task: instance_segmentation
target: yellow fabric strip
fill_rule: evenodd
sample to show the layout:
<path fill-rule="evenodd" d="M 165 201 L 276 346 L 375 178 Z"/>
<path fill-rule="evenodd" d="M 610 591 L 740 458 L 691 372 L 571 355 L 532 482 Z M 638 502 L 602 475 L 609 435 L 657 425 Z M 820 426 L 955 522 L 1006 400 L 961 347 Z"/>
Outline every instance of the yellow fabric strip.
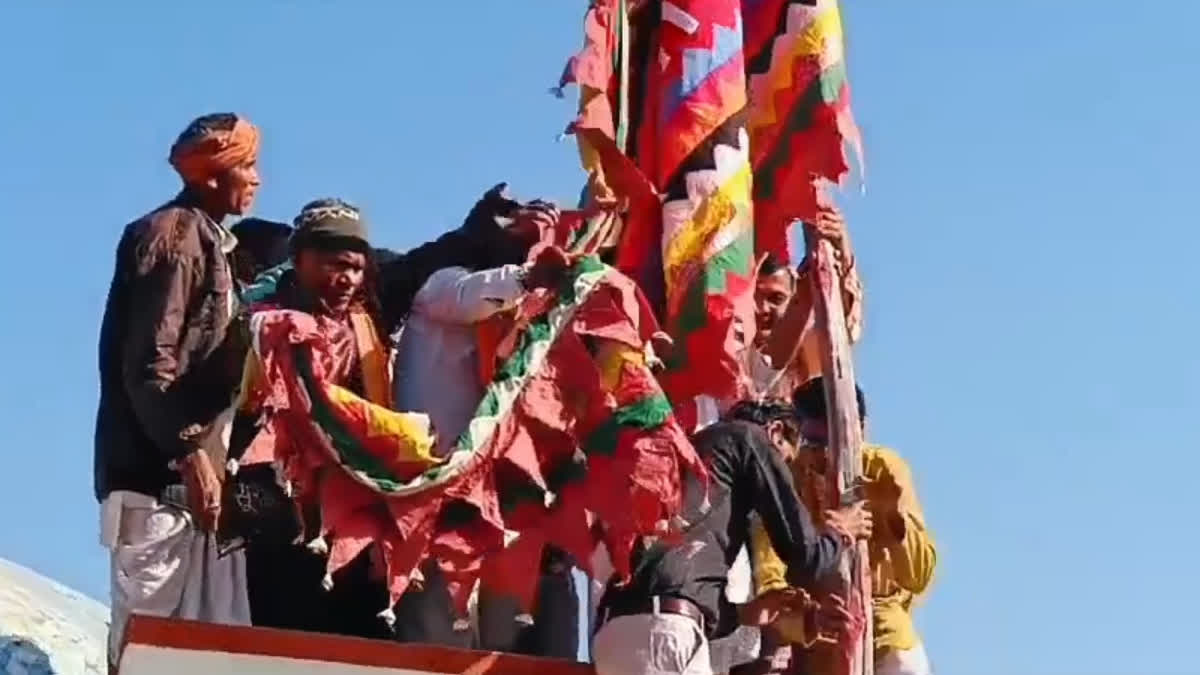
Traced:
<path fill-rule="evenodd" d="M 370 316 L 364 312 L 356 311 L 350 313 L 350 321 L 358 351 L 365 396 L 367 400 L 390 409 L 394 408 L 392 395 L 391 378 L 389 372 L 390 356 L 383 346 Z"/>

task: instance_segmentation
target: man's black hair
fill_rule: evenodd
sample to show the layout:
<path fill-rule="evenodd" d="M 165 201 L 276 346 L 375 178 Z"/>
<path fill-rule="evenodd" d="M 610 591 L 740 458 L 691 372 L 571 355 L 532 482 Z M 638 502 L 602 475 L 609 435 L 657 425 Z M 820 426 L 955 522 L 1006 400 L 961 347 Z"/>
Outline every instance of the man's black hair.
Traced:
<path fill-rule="evenodd" d="M 763 277 L 772 275 L 782 270 L 787 269 L 787 266 L 773 253 L 767 253 L 759 269 L 759 276 Z"/>
<path fill-rule="evenodd" d="M 231 228 L 231 232 L 237 237 L 239 250 L 246 251 L 256 266 L 267 269 L 274 267 L 286 261 L 288 257 L 288 241 L 293 229 L 285 223 L 256 218 L 247 218 L 240 221 Z"/>
<path fill-rule="evenodd" d="M 467 241 L 473 250 L 475 261 L 468 267 L 474 271 L 490 269 L 508 264 L 521 264 L 525 261 L 531 246 L 515 240 L 502 222 L 511 220 L 522 207 L 522 203 L 507 197 L 507 183 L 499 183 L 486 192 L 471 209 L 460 230 L 468 235 Z"/>
<path fill-rule="evenodd" d="M 799 438 L 799 425 L 792 408 L 786 401 L 775 399 L 767 399 L 762 401 L 746 400 L 738 402 L 725 414 L 724 419 L 731 421 L 742 421 L 758 425 L 765 428 L 771 422 L 782 422 L 790 441 L 796 442 Z"/>
<path fill-rule="evenodd" d="M 827 419 L 827 413 L 823 377 L 819 376 L 802 385 L 795 390 L 793 397 L 793 406 L 796 417 L 815 419 Z M 867 416 L 867 408 L 864 394 L 861 388 L 856 385 L 855 389 L 860 418 L 864 420 Z"/>

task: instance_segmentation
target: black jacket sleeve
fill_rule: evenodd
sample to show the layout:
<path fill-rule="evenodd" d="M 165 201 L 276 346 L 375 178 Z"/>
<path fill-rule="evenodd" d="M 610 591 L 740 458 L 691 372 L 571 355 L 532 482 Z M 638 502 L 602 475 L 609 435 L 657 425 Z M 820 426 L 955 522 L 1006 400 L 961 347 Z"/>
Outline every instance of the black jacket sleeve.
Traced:
<path fill-rule="evenodd" d="M 475 204 L 460 227 L 405 253 L 400 253 L 385 249 L 375 249 L 374 256 L 379 272 L 379 294 L 387 330 L 392 333 L 409 313 L 415 295 L 434 272 L 449 267 L 463 267 L 474 270 L 492 266 L 489 262 L 495 256 L 491 250 L 501 229 L 500 219 L 510 216 L 520 205 L 503 195 L 504 184 L 499 184 L 488 191 Z"/>
<path fill-rule="evenodd" d="M 747 438 L 746 464 L 742 467 L 748 489 L 754 496 L 754 509 L 761 517 L 772 546 L 788 566 L 787 580 L 792 586 L 807 587 L 835 571 L 843 548 L 840 538 L 816 528 L 808 511 L 797 495 L 790 472 L 778 452 L 772 447 L 769 439 L 760 428 L 753 427 Z"/>
<path fill-rule="evenodd" d="M 379 273 L 379 297 L 388 333 L 393 332 L 409 313 L 415 295 L 433 273 L 443 268 L 460 266 L 474 269 L 478 255 L 471 241 L 463 231 L 455 230 L 405 253 L 400 253 L 384 249 L 375 249 L 374 254 Z"/>

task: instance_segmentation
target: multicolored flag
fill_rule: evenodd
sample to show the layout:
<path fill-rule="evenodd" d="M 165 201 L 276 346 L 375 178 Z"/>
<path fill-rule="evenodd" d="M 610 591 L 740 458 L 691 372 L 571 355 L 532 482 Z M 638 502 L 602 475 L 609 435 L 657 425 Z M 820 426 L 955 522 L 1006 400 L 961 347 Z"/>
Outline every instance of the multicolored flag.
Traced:
<path fill-rule="evenodd" d="M 756 251 L 770 251 L 785 261 L 789 259 L 788 230 L 797 220 L 812 222 L 819 209 L 819 184 L 825 181 L 841 182 L 851 169 L 845 148 L 853 148 L 858 166 L 862 167 L 862 139 L 851 110 L 841 18 L 837 0 L 741 0 L 745 24 L 746 75 L 749 94 L 749 129 L 754 188 Z"/>
<path fill-rule="evenodd" d="M 741 9 L 739 0 L 683 0 L 645 4 L 630 12 L 626 2 L 611 0 L 592 4 L 584 50 L 569 65 L 565 80 L 581 83 L 581 114 L 571 128 L 578 136 L 591 183 L 600 182 L 631 204 L 617 251 L 617 267 L 636 280 L 653 303 L 675 345 L 661 380 L 672 401 L 682 404 L 702 395 L 725 398 L 737 395 L 742 367 L 738 354 L 752 336 L 753 223 Z"/>
<path fill-rule="evenodd" d="M 822 182 L 843 180 L 850 168 L 846 147 L 854 148 L 861 166 L 861 137 L 851 114 L 840 16 L 836 0 L 594 0 L 586 16 L 584 48 L 569 62 L 559 86 L 574 82 L 580 85 L 580 114 L 567 129 L 577 135 L 591 195 L 628 205 L 617 248 L 617 267 L 640 283 L 678 347 L 663 378 L 664 388 L 679 405 L 701 393 L 723 398 L 736 393 L 739 349 L 749 341 L 752 260 L 765 251 L 790 260 L 788 231 L 796 221 L 813 220 L 821 207 L 818 194 Z"/>

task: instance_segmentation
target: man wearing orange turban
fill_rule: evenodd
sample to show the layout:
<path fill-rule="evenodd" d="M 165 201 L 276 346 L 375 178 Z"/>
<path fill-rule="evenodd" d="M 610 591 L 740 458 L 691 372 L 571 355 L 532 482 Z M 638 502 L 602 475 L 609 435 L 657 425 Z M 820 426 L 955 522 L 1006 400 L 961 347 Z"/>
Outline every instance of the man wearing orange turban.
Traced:
<path fill-rule="evenodd" d="M 259 145 L 259 133 L 256 127 L 244 118 L 227 113 L 202 116 L 190 124 L 171 147 L 169 161 L 183 179 L 186 189 L 199 197 L 208 197 L 211 216 L 218 222 L 225 216 L 242 214 L 250 208 L 259 183 L 257 164 Z"/>
<path fill-rule="evenodd" d="M 104 314 L 99 347 L 101 389 L 95 436 L 95 494 L 102 507 L 101 542 L 112 552 L 110 664 L 116 666 L 124 625 L 133 613 L 248 625 L 250 618 L 245 581 L 245 561 L 241 551 L 220 555 L 214 534 L 220 513 L 222 476 L 236 389 L 245 352 L 232 325 L 235 314 L 234 281 L 229 258 L 237 240 L 220 224 L 228 216 L 246 212 L 260 183 L 256 166 L 259 142 L 258 130 L 245 119 L 228 113 L 202 116 L 190 124 L 173 145 L 168 159 L 183 179 L 183 190 L 172 200 L 126 226 L 117 248 L 116 265 Z"/>

